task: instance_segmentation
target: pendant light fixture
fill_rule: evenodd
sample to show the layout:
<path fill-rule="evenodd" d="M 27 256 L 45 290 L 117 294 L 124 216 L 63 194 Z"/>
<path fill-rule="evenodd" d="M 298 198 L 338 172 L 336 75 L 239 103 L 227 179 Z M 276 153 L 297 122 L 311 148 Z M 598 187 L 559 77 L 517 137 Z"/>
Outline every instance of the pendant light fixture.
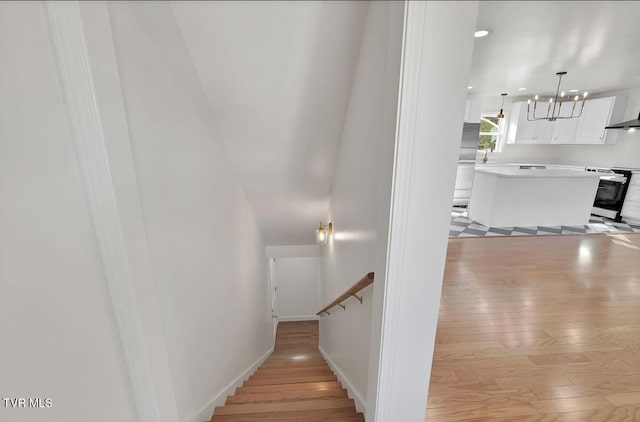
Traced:
<path fill-rule="evenodd" d="M 571 110 L 571 114 L 567 116 L 560 116 L 565 96 L 565 91 L 560 92 L 562 77 L 568 73 L 565 71 L 555 73 L 559 78 L 555 96 L 556 97 L 549 98 L 546 116 L 537 116 L 536 113 L 539 97 L 537 94 L 534 98 L 533 108 L 531 105 L 531 99 L 528 100 L 527 109 L 527 121 L 533 121 L 542 120 L 555 121 L 561 119 L 566 119 L 579 118 L 582 114 L 588 93 L 584 91 L 582 98 L 580 109 L 576 115 L 576 109 L 580 96 L 576 94 L 573 100 L 573 104 Z"/>
<path fill-rule="evenodd" d="M 495 117 L 498 119 L 502 119 L 505 117 L 503 111 L 504 107 L 504 103 L 505 97 L 509 94 L 505 93 L 503 93 L 501 94 L 502 98 L 502 102 L 501 107 L 499 114 Z"/>

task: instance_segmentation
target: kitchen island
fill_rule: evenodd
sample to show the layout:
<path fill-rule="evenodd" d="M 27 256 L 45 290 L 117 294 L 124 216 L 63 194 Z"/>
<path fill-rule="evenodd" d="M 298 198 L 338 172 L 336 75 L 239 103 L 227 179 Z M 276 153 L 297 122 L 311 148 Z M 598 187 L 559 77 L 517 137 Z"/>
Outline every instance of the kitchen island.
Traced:
<path fill-rule="evenodd" d="M 563 226 L 588 224 L 600 177 L 595 173 L 571 169 L 521 169 L 517 166 L 501 166 L 492 168 L 476 168 L 469 204 L 468 218 L 489 227 Z"/>

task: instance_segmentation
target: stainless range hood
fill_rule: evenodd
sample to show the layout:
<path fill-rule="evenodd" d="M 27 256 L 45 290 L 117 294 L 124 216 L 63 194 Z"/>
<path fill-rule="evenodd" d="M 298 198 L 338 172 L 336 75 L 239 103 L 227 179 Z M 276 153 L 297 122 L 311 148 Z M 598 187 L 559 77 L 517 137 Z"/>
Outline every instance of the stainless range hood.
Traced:
<path fill-rule="evenodd" d="M 625 129 L 627 130 L 640 128 L 640 114 L 639 114 L 637 119 L 632 120 L 619 123 L 610 125 L 610 126 L 605 127 L 605 129 Z"/>

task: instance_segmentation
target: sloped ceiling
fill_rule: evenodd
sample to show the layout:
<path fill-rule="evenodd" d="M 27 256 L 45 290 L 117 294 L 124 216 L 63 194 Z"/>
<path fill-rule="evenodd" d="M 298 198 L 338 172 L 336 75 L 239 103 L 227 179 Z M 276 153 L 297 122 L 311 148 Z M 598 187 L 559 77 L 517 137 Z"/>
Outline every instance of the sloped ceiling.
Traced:
<path fill-rule="evenodd" d="M 640 39 L 640 1 L 481 1 L 477 28 L 491 30 L 490 36 L 475 40 L 470 80 L 471 94 L 497 96 L 504 92 L 510 95 L 551 94 L 555 92 L 557 82 L 556 71 L 568 71 L 561 87 L 566 90 L 575 89 L 582 91 L 599 92 L 628 87 L 640 86 L 640 49 L 637 44 Z M 517 90 L 526 87 L 526 92 Z"/>
<path fill-rule="evenodd" d="M 229 156 L 242 182 L 267 245 L 313 244 L 315 240 L 313 231 L 326 214 L 337 153 L 341 137 L 367 9 L 365 2 L 175 2 L 171 5 L 211 108 L 211 116 L 223 139 Z"/>

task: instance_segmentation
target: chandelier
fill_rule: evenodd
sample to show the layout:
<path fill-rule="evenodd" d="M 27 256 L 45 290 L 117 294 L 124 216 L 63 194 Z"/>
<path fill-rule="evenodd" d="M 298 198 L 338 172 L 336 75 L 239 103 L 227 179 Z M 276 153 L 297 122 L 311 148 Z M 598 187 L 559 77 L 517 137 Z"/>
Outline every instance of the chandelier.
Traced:
<path fill-rule="evenodd" d="M 571 100 L 565 101 L 565 91 L 560 92 L 560 87 L 563 76 L 568 73 L 563 71 L 555 73 L 559 78 L 558 85 L 556 91 L 555 97 L 549 99 L 545 116 L 538 116 L 536 113 L 538 106 L 539 95 L 534 96 L 533 108 L 531 111 L 531 101 L 529 98 L 527 106 L 527 121 L 533 121 L 542 120 L 555 121 L 561 119 L 566 119 L 579 118 L 583 110 L 588 92 L 584 92 L 579 110 L 579 111 L 576 115 L 576 110 L 580 96 L 576 94 L 572 102 Z M 563 103 L 572 103 L 570 115 L 561 115 Z"/>

